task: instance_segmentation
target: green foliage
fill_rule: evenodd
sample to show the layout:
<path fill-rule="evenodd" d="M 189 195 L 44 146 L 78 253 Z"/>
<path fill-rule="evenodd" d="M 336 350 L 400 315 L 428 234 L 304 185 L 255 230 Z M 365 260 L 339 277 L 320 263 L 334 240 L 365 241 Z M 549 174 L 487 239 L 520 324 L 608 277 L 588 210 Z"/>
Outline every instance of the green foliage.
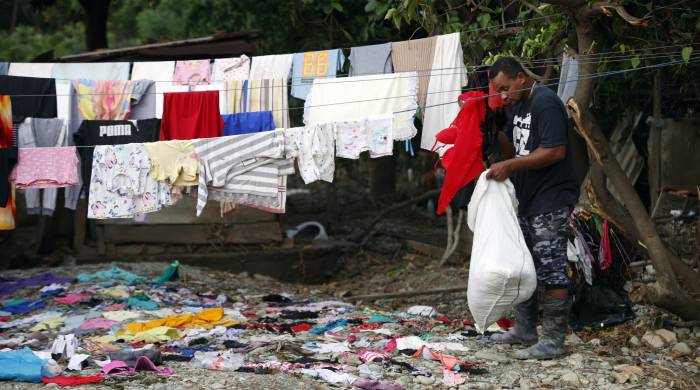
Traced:
<path fill-rule="evenodd" d="M 49 52 L 57 53 L 59 55 L 68 54 L 83 51 L 85 46 L 84 27 L 81 23 L 65 24 L 61 30 L 50 33 L 45 33 L 34 27 L 26 26 L 19 26 L 11 33 L 4 31 L 0 31 L 0 59 L 7 61 L 30 61 L 41 54 Z"/>

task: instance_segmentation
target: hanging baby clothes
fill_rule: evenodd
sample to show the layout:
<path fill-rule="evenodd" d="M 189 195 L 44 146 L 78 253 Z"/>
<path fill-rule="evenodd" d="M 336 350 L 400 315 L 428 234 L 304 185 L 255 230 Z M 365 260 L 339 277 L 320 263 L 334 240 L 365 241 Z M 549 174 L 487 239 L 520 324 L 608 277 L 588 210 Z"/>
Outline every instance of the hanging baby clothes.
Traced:
<path fill-rule="evenodd" d="M 79 160 L 77 156 L 76 149 L 73 145 L 72 147 L 48 147 L 20 148 L 18 155 L 18 162 L 9 178 L 16 183 L 16 188 L 21 189 L 31 189 L 54 188 L 74 186 L 79 184 L 78 172 L 77 168 Z"/>
<path fill-rule="evenodd" d="M 250 64 L 251 62 L 249 57 L 245 55 L 241 55 L 240 57 L 224 58 L 219 58 L 214 60 L 212 76 L 212 82 L 224 82 L 234 80 L 245 80 L 249 78 L 250 70 Z"/>
<path fill-rule="evenodd" d="M 194 150 L 194 146 L 191 140 L 171 140 L 144 144 L 151 161 L 151 174 L 154 179 L 160 181 L 167 181 L 169 185 L 186 186 L 194 186 L 198 185 L 198 161 Z"/>
<path fill-rule="evenodd" d="M 341 70 L 345 62 L 345 58 L 341 49 L 336 49 L 332 50 L 328 50 L 300 53 L 295 53 L 293 57 L 292 74 L 292 82 L 291 95 L 296 98 L 305 100 L 315 78 L 322 78 L 335 77 L 337 72 Z"/>
<path fill-rule="evenodd" d="M 197 209 L 198 217 L 206 204 L 210 190 L 244 194 L 274 198 L 279 195 L 279 190 L 280 160 L 284 160 L 284 145 L 285 139 L 283 130 L 271 131 L 215 138 L 194 140 L 195 151 L 199 159 L 199 179 Z"/>
<path fill-rule="evenodd" d="M 219 94 L 219 110 L 220 114 L 227 114 L 227 100 L 226 102 L 227 95 L 225 89 L 225 82 L 218 82 L 216 83 L 195 85 L 190 88 L 191 91 L 217 91 Z"/>
<path fill-rule="evenodd" d="M 169 186 L 164 182 L 158 182 L 151 175 L 151 162 L 143 144 L 128 144 L 124 145 L 114 145 L 98 146 L 94 147 L 93 164 L 88 201 L 88 218 L 102 219 L 111 218 L 130 218 L 150 212 L 158 211 L 164 206 L 172 204 Z"/>
<path fill-rule="evenodd" d="M 287 129 L 285 137 L 285 141 L 294 146 L 286 146 L 287 153 L 291 151 L 291 155 L 286 156 L 296 158 L 300 175 L 306 184 L 319 180 L 323 180 L 329 182 L 333 181 L 335 166 L 335 124 L 325 124 Z"/>
<path fill-rule="evenodd" d="M 404 140 L 412 138 L 417 133 L 414 123 L 414 116 L 417 109 L 417 89 L 418 79 L 414 72 L 404 73 L 386 74 L 350 77 L 339 79 L 335 78 L 314 80 L 314 85 L 305 102 L 304 117 L 304 123 L 308 126 L 345 121 L 353 121 L 364 120 L 371 116 L 393 113 L 393 140 Z"/>
<path fill-rule="evenodd" d="M 349 58 L 350 65 L 349 72 L 349 76 L 356 76 L 378 74 L 393 73 L 392 53 L 391 42 L 382 44 L 354 47 L 351 50 Z"/>
<path fill-rule="evenodd" d="M 15 219 L 16 213 L 14 193 L 14 189 L 9 182 L 9 175 L 16 161 L 17 153 L 16 148 L 13 148 L 14 142 L 12 123 L 12 110 L 10 97 L 6 95 L 0 95 L 0 230 L 10 230 L 15 228 Z"/>
<path fill-rule="evenodd" d="M 187 86 L 173 85 L 171 80 L 175 67 L 175 61 L 153 61 L 151 62 L 134 62 L 131 74 L 131 80 L 152 80 L 155 82 L 153 87 L 155 104 L 155 112 L 152 117 L 158 118 L 162 118 L 163 98 L 164 92 L 184 92 L 189 90 Z M 133 119 L 148 119 L 149 117 L 142 117 L 139 112 L 139 117 Z"/>
<path fill-rule="evenodd" d="M 277 193 L 271 196 L 246 193 L 236 192 L 235 186 L 225 185 L 223 189 L 210 189 L 209 194 L 209 199 L 220 201 L 222 213 L 226 213 L 235 210 L 237 206 L 246 206 L 273 213 L 285 213 L 286 207 L 286 198 L 287 176 L 295 173 L 293 159 L 276 159 L 267 167 L 260 167 L 252 169 L 248 174 L 260 172 L 272 175 L 277 174 Z"/>
<path fill-rule="evenodd" d="M 431 150 L 435 142 L 435 133 L 449 126 L 452 121 L 460 110 L 457 100 L 462 88 L 467 82 L 466 69 L 464 65 L 463 52 L 460 39 L 460 32 L 438 36 L 436 42 L 426 101 L 423 118 L 423 124 L 421 138 L 421 149 Z"/>
<path fill-rule="evenodd" d="M 175 69 L 172 78 L 174 84 L 186 85 L 209 84 L 211 77 L 211 69 L 210 60 L 185 60 L 176 62 Z"/>
<path fill-rule="evenodd" d="M 179 139 L 184 140 L 201 138 L 218 137 L 222 135 L 223 122 L 220 115 L 219 104 L 219 91 L 202 91 L 197 92 L 165 93 L 163 116 L 161 123 L 160 140 L 167 140 Z"/>
<path fill-rule="evenodd" d="M 160 119 L 144 119 L 146 120 L 128 121 L 112 121 L 90 120 L 83 121 L 79 129 L 74 135 L 75 144 L 83 147 L 79 148 L 79 152 L 81 164 L 83 192 L 89 193 L 89 188 L 92 171 L 93 161 L 93 148 L 87 146 L 100 145 L 117 145 L 121 144 L 154 142 L 159 139 Z"/>
<path fill-rule="evenodd" d="M 391 53 L 393 66 L 395 72 L 408 72 L 412 71 L 416 72 L 419 79 L 418 84 L 418 103 L 422 109 L 426 104 L 426 95 L 434 57 L 435 46 L 437 37 L 428 37 L 430 38 L 417 39 L 391 43 L 392 52 Z"/>
<path fill-rule="evenodd" d="M 242 112 L 272 111 L 275 124 L 280 128 L 285 128 L 289 126 L 288 94 L 287 79 L 259 79 L 257 80 L 248 80 L 246 84 L 245 95 L 245 103 Z"/>
<path fill-rule="evenodd" d="M 252 133 L 273 130 L 276 128 L 273 117 L 273 113 L 270 111 L 263 111 L 259 112 L 249 112 L 221 115 L 224 122 L 223 131 L 223 136 Z"/>
<path fill-rule="evenodd" d="M 455 145 L 442 155 L 442 164 L 446 171 L 444 184 L 438 201 L 437 214 L 443 214 L 457 192 L 468 183 L 477 178 L 484 169 L 482 155 L 482 137 L 481 126 L 486 117 L 486 107 L 488 95 L 480 91 L 470 91 L 460 96 L 465 102 L 462 108 L 450 126 L 437 134 L 438 142 Z"/>
<path fill-rule="evenodd" d="M 73 82 L 76 92 L 78 111 L 82 120 L 118 120 L 127 119 L 129 114 L 133 84 L 129 81 L 107 80 L 94 80 L 80 79 Z"/>
<path fill-rule="evenodd" d="M 153 80 L 140 79 L 131 81 L 132 87 L 130 99 L 130 112 L 128 116 L 129 119 L 146 119 L 155 118 L 156 110 L 156 84 Z"/>
<path fill-rule="evenodd" d="M 364 120 L 339 122 L 335 124 L 336 150 L 336 156 L 351 159 L 359 159 L 360 153 L 365 151 L 369 151 L 372 158 L 392 155 L 393 151 L 393 114 L 385 114 L 370 117 Z"/>
<path fill-rule="evenodd" d="M 57 115 L 56 96 L 56 84 L 54 79 L 48 78 L 25 77 L 13 76 L 0 76 L 0 95 L 6 95 L 10 96 L 12 113 L 12 123 L 19 124 L 29 117 L 42 118 L 55 118 Z"/>
<path fill-rule="evenodd" d="M 20 126 L 18 130 L 18 147 L 23 148 L 50 147 L 68 146 L 67 130 L 63 120 L 55 118 L 27 118 Z M 41 215 L 52 216 L 55 209 L 57 194 L 57 190 L 53 188 L 46 189 L 25 189 L 26 211 L 28 215 Z M 64 194 L 65 203 L 63 207 L 74 210 L 76 208 L 79 192 L 79 185 L 65 189 Z M 75 167 L 77 177 L 78 169 Z"/>
<path fill-rule="evenodd" d="M 288 79 L 293 60 L 293 54 L 283 54 L 279 55 L 256 56 L 252 58 L 250 72 L 248 79 L 250 80 L 265 79 Z"/>

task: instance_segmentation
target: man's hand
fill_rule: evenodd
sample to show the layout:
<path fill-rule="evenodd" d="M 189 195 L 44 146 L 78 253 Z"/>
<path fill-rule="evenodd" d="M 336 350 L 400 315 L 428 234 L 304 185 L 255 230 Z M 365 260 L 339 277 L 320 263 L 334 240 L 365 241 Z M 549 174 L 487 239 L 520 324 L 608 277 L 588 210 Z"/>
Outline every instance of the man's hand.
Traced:
<path fill-rule="evenodd" d="M 505 161 L 498 162 L 492 165 L 491 166 L 487 174 L 487 178 L 492 179 L 498 181 L 503 181 L 510 177 L 513 171 L 512 164 L 512 160 L 503 160 Z"/>

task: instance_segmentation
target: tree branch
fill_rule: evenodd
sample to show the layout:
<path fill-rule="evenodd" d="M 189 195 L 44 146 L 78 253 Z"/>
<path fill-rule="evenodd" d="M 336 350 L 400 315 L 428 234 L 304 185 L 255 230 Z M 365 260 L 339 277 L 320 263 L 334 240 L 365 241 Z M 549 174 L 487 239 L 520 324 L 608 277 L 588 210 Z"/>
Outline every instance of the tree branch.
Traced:
<path fill-rule="evenodd" d="M 525 0 L 521 0 L 521 1 L 525 6 L 543 17 L 546 23 L 550 24 L 551 22 L 551 18 L 547 15 L 544 14 L 538 7 L 531 3 Z"/>
<path fill-rule="evenodd" d="M 603 14 L 609 17 L 613 16 L 613 10 L 622 18 L 630 24 L 636 26 L 646 26 L 647 22 L 645 19 L 632 16 L 622 5 L 617 2 L 600 1 L 593 4 L 584 11 L 584 17 L 590 17 L 597 14 Z"/>

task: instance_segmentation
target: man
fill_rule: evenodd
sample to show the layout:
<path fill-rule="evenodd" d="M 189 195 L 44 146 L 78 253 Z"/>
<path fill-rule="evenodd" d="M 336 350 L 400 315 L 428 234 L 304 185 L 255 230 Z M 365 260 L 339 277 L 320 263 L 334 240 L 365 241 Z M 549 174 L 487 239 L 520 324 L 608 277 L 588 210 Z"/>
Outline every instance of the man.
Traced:
<path fill-rule="evenodd" d="M 515 351 L 514 356 L 519 359 L 550 359 L 566 355 L 563 344 L 567 329 L 571 302 L 568 296 L 569 279 L 566 273 L 568 227 L 568 217 L 578 198 L 579 192 L 567 136 L 568 118 L 564 105 L 555 93 L 547 87 L 537 85 L 533 79 L 527 75 L 519 62 L 509 56 L 495 61 L 490 71 L 490 78 L 494 88 L 509 107 L 509 120 L 506 134 L 499 133 L 501 149 L 507 159 L 492 165 L 487 177 L 494 180 L 503 181 L 510 177 L 513 181 L 519 203 L 518 210 L 520 225 L 535 264 L 539 285 L 543 286 L 545 291 L 543 307 L 542 334 L 538 341 L 536 328 L 538 309 L 538 296 L 537 292 L 527 301 L 514 307 L 516 326 L 508 332 L 492 336 L 492 340 L 499 343 L 530 345 L 525 349 Z"/>

